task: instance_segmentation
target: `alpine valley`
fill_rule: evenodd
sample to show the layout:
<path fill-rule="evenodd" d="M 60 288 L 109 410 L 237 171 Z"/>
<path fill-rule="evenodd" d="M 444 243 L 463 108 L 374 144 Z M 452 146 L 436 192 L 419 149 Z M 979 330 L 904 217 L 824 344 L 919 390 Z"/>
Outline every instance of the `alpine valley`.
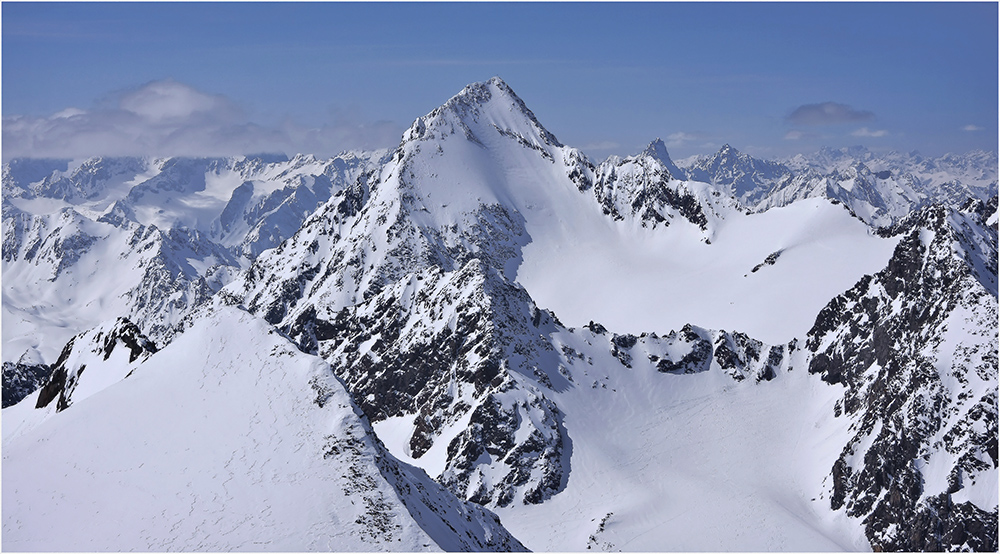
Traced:
<path fill-rule="evenodd" d="M 15 159 L 3 165 L 3 282 L 2 541 L 5 550 L 345 550 L 740 551 L 997 550 L 998 476 L 997 155 L 980 151 L 934 158 L 851 148 L 775 160 L 758 160 L 727 145 L 714 155 L 672 161 L 660 139 L 633 156 L 596 162 L 548 132 L 506 83 L 495 78 L 469 86 L 409 127 L 395 150 L 313 157 Z"/>

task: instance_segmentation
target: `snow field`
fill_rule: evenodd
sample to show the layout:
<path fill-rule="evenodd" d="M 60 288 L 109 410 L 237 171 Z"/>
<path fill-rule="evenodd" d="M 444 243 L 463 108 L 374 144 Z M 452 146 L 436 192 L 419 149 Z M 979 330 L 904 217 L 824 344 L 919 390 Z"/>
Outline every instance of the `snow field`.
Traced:
<path fill-rule="evenodd" d="M 567 326 L 582 326 L 593 319 L 620 333 L 668 332 L 689 323 L 712 329 L 739 330 L 770 344 L 780 344 L 805 334 L 829 299 L 850 288 L 862 275 L 882 269 L 899 239 L 883 239 L 870 234 L 866 225 L 850 217 L 846 211 L 822 199 L 809 199 L 752 216 L 732 211 L 721 224 L 711 244 L 702 243 L 695 227 L 680 221 L 667 228 L 647 229 L 621 223 L 595 222 L 552 223 L 545 231 L 530 233 L 535 239 L 524 248 L 524 260 L 516 276 L 538 305 L 553 310 Z M 751 270 L 774 252 L 781 252 L 775 264 Z"/>
<path fill-rule="evenodd" d="M 833 419 L 833 406 L 838 390 L 806 374 L 803 368 L 779 375 L 772 382 L 739 383 L 717 370 L 688 375 L 661 374 L 649 368 L 597 367 L 580 360 L 569 369 L 576 385 L 552 396 L 563 412 L 572 452 L 567 489 L 542 504 L 497 509 L 506 526 L 532 550 L 719 551 L 836 551 L 869 549 L 859 523 L 830 512 L 822 483 L 848 436 L 845 419 Z"/>
<path fill-rule="evenodd" d="M 214 306 L 213 311 L 164 350 L 151 357 L 132 376 L 77 403 L 24 434 L 5 440 L 3 451 L 3 545 L 10 550 L 251 550 L 255 551 L 483 549 L 487 538 L 502 544 L 504 534 L 481 509 L 462 506 L 419 471 L 401 466 L 384 455 L 342 387 L 321 359 L 302 354 L 264 322 L 236 309 Z M 20 409 L 38 395 L 4 412 L 4 428 L 17 427 L 17 417 L 35 415 Z M 451 525 L 470 534 L 448 529 L 440 517 L 454 518 Z M 394 473 L 395 488 L 381 472 Z"/>

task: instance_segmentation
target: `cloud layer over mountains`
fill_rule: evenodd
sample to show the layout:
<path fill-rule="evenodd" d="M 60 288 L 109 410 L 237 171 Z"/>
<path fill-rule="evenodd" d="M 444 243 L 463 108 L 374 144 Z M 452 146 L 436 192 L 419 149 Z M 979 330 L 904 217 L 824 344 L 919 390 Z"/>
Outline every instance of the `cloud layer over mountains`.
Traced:
<path fill-rule="evenodd" d="M 227 96 L 206 93 L 174 80 L 166 79 L 147 83 L 137 88 L 118 92 L 89 110 L 71 107 L 46 117 L 16 115 L 3 117 L 4 160 L 20 157 L 80 158 L 92 156 L 123 155 L 184 156 L 229 155 L 259 152 L 309 152 L 325 156 L 354 148 L 370 149 L 389 146 L 397 140 L 403 128 L 392 122 L 361 123 L 349 116 L 336 116 L 330 121 L 304 125 L 287 119 L 277 124 L 267 125 L 252 121 L 246 110 Z"/>

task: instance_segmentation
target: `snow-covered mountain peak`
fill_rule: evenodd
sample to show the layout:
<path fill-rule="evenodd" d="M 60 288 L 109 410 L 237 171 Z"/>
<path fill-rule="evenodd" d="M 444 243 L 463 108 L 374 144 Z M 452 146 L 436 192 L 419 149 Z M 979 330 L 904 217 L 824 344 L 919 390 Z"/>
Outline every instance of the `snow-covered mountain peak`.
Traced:
<path fill-rule="evenodd" d="M 473 142 L 484 146 L 488 139 L 484 134 L 494 130 L 527 146 L 534 148 L 563 146 L 558 139 L 541 125 L 527 106 L 501 78 L 494 77 L 488 81 L 469 84 L 444 104 L 427 115 L 417 119 L 403 135 L 403 142 L 430 139 L 460 133 Z"/>
<path fill-rule="evenodd" d="M 661 138 L 658 137 L 650 142 L 644 152 L 648 155 L 660 158 L 668 157 L 667 151 L 664 143 Z"/>
<path fill-rule="evenodd" d="M 739 151 L 727 143 L 717 152 L 711 156 L 698 158 L 687 169 L 688 179 L 710 183 L 734 196 L 746 206 L 753 206 L 774 187 L 787 180 L 791 175 L 790 170 L 782 164 L 758 159 Z"/>
<path fill-rule="evenodd" d="M 643 152 L 644 155 L 657 159 L 668 171 L 673 178 L 678 179 L 685 179 L 686 175 L 672 160 L 668 153 L 664 142 L 658 137 L 650 143 Z"/>
<path fill-rule="evenodd" d="M 780 162 L 757 159 L 730 146 L 674 164 L 662 139 L 598 164 L 555 139 L 504 81 L 495 78 L 470 85 L 413 124 L 391 152 L 346 152 L 328 160 L 305 154 L 163 159 L 17 160 L 3 166 L 4 540 L 17 549 L 378 549 L 513 550 L 521 547 L 493 515 L 465 501 L 498 509 L 509 529 L 534 550 L 832 550 L 966 548 L 996 550 L 997 155 L 981 152 L 933 158 L 842 148 Z"/>

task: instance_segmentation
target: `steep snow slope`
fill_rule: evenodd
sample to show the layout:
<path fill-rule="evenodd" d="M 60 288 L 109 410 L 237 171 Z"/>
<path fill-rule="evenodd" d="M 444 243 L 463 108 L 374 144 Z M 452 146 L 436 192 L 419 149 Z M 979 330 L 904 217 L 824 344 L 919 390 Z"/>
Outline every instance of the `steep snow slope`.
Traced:
<path fill-rule="evenodd" d="M 301 353 L 265 323 L 237 309 L 216 305 L 183 336 L 138 367 L 130 377 L 107 387 L 3 445 L 3 537 L 5 549 L 52 550 L 470 550 L 518 550 L 522 547 L 485 509 L 458 501 L 419 470 L 399 463 L 379 443 L 323 360 Z M 38 393 L 3 413 L 5 432 L 22 413 L 14 409 L 31 404 Z"/>

